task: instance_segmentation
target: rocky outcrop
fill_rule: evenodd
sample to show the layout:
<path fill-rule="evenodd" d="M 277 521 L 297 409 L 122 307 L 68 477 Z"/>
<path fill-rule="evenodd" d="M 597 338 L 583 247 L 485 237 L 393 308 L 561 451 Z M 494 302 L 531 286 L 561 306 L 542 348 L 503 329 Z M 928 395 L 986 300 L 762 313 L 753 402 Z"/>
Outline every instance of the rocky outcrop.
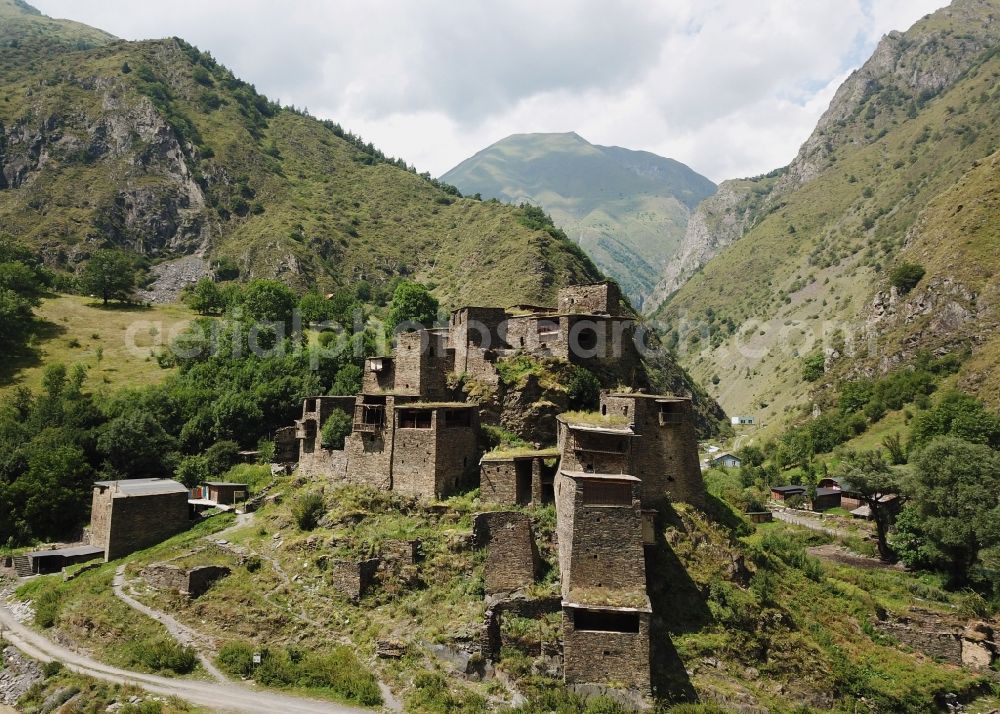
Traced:
<path fill-rule="evenodd" d="M 13 706 L 35 684 L 42 681 L 44 677 L 41 666 L 36 662 L 26 657 L 13 647 L 5 647 L 0 654 L 4 658 L 0 666 L 0 704 Z"/>
<path fill-rule="evenodd" d="M 746 181 L 727 181 L 720 184 L 717 193 L 702 202 L 690 217 L 683 239 L 677 253 L 666 264 L 660 280 L 645 303 L 648 310 L 654 310 L 700 268 L 723 249 L 740 238 L 748 229 L 756 213 L 755 208 L 753 186 Z"/>
<path fill-rule="evenodd" d="M 932 30 L 920 25 L 905 33 L 893 31 L 883 37 L 870 58 L 838 88 L 827 111 L 821 117 L 816 128 L 790 165 L 788 174 L 776 184 L 774 194 L 779 195 L 800 186 L 814 178 L 827 167 L 837 148 L 845 143 L 875 140 L 873 136 L 866 139 L 863 124 L 856 119 L 863 105 L 875 94 L 892 86 L 903 99 L 922 101 L 942 92 L 956 82 L 968 69 L 974 58 L 995 45 L 1000 35 L 1000 17 L 993 16 L 995 5 L 987 0 L 958 0 L 937 13 L 941 20 L 961 26 L 976 26 L 979 30 L 974 33 Z"/>
<path fill-rule="evenodd" d="M 73 89 L 96 95 L 94 103 L 66 114 L 41 99 L 27 114 L 9 126 L 0 126 L 0 189 L 29 189 L 49 173 L 64 178 L 67 167 L 73 167 L 86 175 L 99 165 L 101 174 L 114 176 L 113 192 L 107 193 L 88 179 L 90 192 L 83 203 L 91 217 L 94 237 L 148 255 L 204 252 L 207 247 L 209 216 L 206 199 L 187 162 L 196 154 L 193 146 L 182 146 L 175 132 L 148 98 L 135 95 L 117 78 L 95 77 L 65 80 Z"/>
<path fill-rule="evenodd" d="M 150 271 L 154 279 L 147 287 L 137 292 L 137 296 L 140 300 L 156 303 L 169 303 L 179 301 L 182 291 L 187 287 L 193 285 L 201 278 L 212 274 L 208 261 L 199 255 L 190 255 L 153 266 Z"/>

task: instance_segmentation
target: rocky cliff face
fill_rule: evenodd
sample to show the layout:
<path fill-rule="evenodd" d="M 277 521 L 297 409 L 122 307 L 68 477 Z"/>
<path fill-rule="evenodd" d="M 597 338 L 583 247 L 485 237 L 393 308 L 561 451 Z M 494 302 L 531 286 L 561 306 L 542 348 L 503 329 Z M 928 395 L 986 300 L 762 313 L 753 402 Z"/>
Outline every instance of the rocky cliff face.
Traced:
<path fill-rule="evenodd" d="M 649 305 L 658 306 L 685 283 L 687 279 L 723 249 L 740 238 L 748 229 L 757 213 L 760 194 L 755 192 L 753 182 L 732 180 L 721 183 L 716 194 L 704 200 L 692 214 L 687 225 L 684 237 L 677 253 L 667 262 L 662 275 L 647 301 Z"/>
<path fill-rule="evenodd" d="M 91 95 L 93 111 L 73 111 L 67 107 L 53 107 L 50 96 L 41 93 L 9 128 L 0 127 L 0 171 L 5 189 L 21 189 L 10 196 L 24 199 L 29 204 L 43 202 L 42 194 L 69 168 L 79 164 L 86 174 L 98 170 L 115 175 L 114 186 L 93 187 L 84 206 L 96 233 L 105 241 L 151 256 L 173 253 L 197 253 L 206 251 L 209 232 L 205 195 L 194 179 L 187 162 L 197 159 L 191 146 L 183 149 L 173 130 L 146 97 L 136 97 L 120 79 L 92 76 L 75 80 L 76 89 Z M 70 253 L 75 258 L 86 257 L 86 248 Z M 92 187 L 77 185 L 85 193 Z"/>
<path fill-rule="evenodd" d="M 746 182 L 728 182 L 694 216 L 679 255 L 686 256 L 661 281 L 662 294 L 669 298 L 653 316 L 667 324 L 684 365 L 699 379 L 716 385 L 715 394 L 729 413 L 752 413 L 779 429 L 813 399 L 823 397 L 838 380 L 860 373 L 873 374 L 903 366 L 921 352 L 956 352 L 963 362 L 957 383 L 989 401 L 1000 386 L 1000 378 L 992 378 L 1000 346 L 993 338 L 997 300 L 995 237 L 985 227 L 997 224 L 995 150 L 1000 143 L 1000 97 L 994 80 L 1000 68 L 1000 0 L 961 0 L 923 19 L 907 32 L 886 35 L 869 61 L 844 82 L 817 127 L 788 168 Z M 927 273 L 909 295 L 892 295 L 888 275 L 902 262 L 919 263 Z M 803 355 L 827 353 L 827 375 L 817 383 L 805 383 L 798 365 Z M 838 359 L 840 335 L 877 343 L 876 353 Z"/>
<path fill-rule="evenodd" d="M 891 95 L 896 106 L 902 107 L 906 101 L 924 103 L 956 83 L 980 54 L 995 46 L 1000 33 L 1000 7 L 995 0 L 956 0 L 951 5 L 930 16 L 906 33 L 894 31 L 883 37 L 870 58 L 839 87 L 829 107 L 819 120 L 816 128 L 789 166 L 788 174 L 774 186 L 774 194 L 780 195 L 803 185 L 828 168 L 839 147 L 849 143 L 869 143 L 875 140 L 865 123 L 857 121 L 866 102 L 878 94 Z M 968 28 L 973 31 L 963 32 L 955 28 Z"/>

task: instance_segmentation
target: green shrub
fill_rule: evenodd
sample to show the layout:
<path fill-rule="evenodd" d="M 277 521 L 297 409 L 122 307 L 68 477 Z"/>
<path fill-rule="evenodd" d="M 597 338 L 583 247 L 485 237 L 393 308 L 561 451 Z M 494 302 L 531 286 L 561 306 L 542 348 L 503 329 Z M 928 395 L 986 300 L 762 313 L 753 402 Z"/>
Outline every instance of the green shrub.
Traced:
<path fill-rule="evenodd" d="M 134 643 L 131 647 L 130 655 L 132 662 L 155 672 L 168 671 L 178 674 L 187 674 L 194 670 L 198 662 L 197 656 L 194 649 L 165 637 L 147 641 Z"/>
<path fill-rule="evenodd" d="M 257 445 L 258 456 L 257 457 L 257 462 L 263 465 L 272 463 L 274 461 L 276 450 L 275 444 L 273 441 L 266 439 L 262 439 Z"/>
<path fill-rule="evenodd" d="M 902 294 L 906 294 L 916 286 L 925 274 L 925 269 L 919 264 L 904 262 L 895 267 L 890 274 L 890 284 L 898 290 Z"/>
<path fill-rule="evenodd" d="M 37 626 L 47 629 L 53 627 L 58 620 L 61 609 L 61 599 L 62 593 L 60 589 L 51 587 L 42 591 L 34 600 L 34 621 Z"/>
<path fill-rule="evenodd" d="M 601 385 L 596 376 L 585 368 L 574 366 L 566 382 L 566 389 L 568 397 L 568 404 L 571 411 L 596 409 L 599 401 Z"/>
<path fill-rule="evenodd" d="M 350 649 L 340 645 L 325 653 L 306 652 L 296 647 L 277 649 L 262 648 L 258 650 L 251 643 L 244 641 L 226 642 L 215 659 L 220 668 L 233 675 L 245 678 L 252 678 L 262 685 L 274 687 L 294 687 L 325 690 L 343 699 L 371 707 L 377 706 L 383 702 L 377 680 L 373 674 L 364 668 Z M 256 666 L 252 663 L 255 650 L 260 652 L 262 662 Z"/>
<path fill-rule="evenodd" d="M 340 409 L 334 409 L 322 427 L 321 436 L 321 441 L 323 448 L 329 449 L 340 450 L 344 448 L 345 438 L 352 432 L 352 418 L 344 411 Z"/>
<path fill-rule="evenodd" d="M 814 382 L 820 379 L 825 372 L 825 359 L 823 353 L 816 353 L 803 359 L 802 372 L 802 376 L 805 381 Z"/>
<path fill-rule="evenodd" d="M 452 692 L 447 679 L 439 673 L 426 671 L 418 674 L 414 679 L 414 689 L 406 698 L 406 711 L 423 712 L 430 714 L 475 714 L 488 711 L 486 700 L 464 689 L 459 693 Z"/>
<path fill-rule="evenodd" d="M 301 496 L 293 508 L 293 516 L 299 528 L 306 531 L 315 529 L 318 524 L 320 518 L 324 512 L 325 508 L 322 496 L 317 493 L 309 493 Z"/>
<path fill-rule="evenodd" d="M 44 664 L 43 671 L 45 677 L 53 677 L 59 674 L 63 669 L 63 665 L 59 660 L 54 660 Z"/>
<path fill-rule="evenodd" d="M 231 641 L 222 646 L 216 658 L 216 664 L 224 671 L 232 675 L 248 679 L 253 673 L 253 659 L 254 647 L 251 643 L 244 641 Z"/>
<path fill-rule="evenodd" d="M 205 450 L 204 457 L 209 470 L 213 475 L 218 475 L 224 473 L 236 463 L 238 458 L 239 446 L 235 441 L 227 440 L 215 442 L 206 452 Z"/>

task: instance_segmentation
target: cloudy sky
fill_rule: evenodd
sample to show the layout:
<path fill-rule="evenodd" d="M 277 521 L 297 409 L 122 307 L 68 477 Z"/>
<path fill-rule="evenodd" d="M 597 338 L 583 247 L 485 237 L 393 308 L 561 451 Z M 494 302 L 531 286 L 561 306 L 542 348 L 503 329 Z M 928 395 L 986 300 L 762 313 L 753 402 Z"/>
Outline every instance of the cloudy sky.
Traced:
<path fill-rule="evenodd" d="M 715 180 L 761 173 L 787 163 L 807 136 L 843 78 L 866 59 L 883 33 L 906 28 L 946 0 L 493 0 L 356 0 L 352 2 L 313 0 L 176 0 L 154 3 L 131 0 L 31 0 L 45 14 L 87 22 L 128 40 L 177 35 L 208 51 L 268 96 L 335 120 L 391 153 L 437 176 L 485 146 L 512 133 L 576 131 L 592 142 L 648 150 L 680 160 Z"/>

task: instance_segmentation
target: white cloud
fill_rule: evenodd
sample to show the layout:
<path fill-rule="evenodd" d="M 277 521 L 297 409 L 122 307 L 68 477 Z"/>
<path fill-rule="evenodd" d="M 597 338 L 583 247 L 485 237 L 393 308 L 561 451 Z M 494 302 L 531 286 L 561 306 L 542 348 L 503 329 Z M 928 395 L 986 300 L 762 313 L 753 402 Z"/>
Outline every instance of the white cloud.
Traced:
<path fill-rule="evenodd" d="M 787 163 L 814 126 L 836 88 L 850 70 L 865 59 L 884 32 L 906 28 L 944 0 L 655 0 L 549 0 L 507 0 L 503 3 L 387 0 L 357 3 L 304 0 L 280 5 L 264 0 L 179 0 L 166 4 L 135 3 L 130 0 L 36 0 L 44 13 L 79 20 L 129 39 L 178 35 L 206 50 L 271 97 L 337 121 L 389 152 L 437 175 L 492 142 L 514 132 L 575 131 L 594 142 L 649 150 L 678 159 L 716 180 L 759 173 Z"/>

